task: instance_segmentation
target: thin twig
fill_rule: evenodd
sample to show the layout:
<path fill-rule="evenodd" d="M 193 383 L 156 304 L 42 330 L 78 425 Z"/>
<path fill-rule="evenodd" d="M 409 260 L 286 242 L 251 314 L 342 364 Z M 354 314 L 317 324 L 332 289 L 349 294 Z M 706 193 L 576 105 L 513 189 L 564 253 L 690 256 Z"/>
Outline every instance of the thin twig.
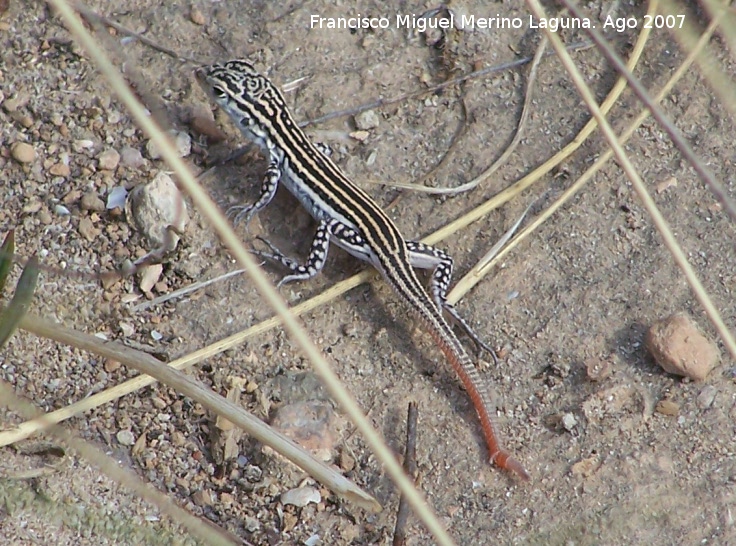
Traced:
<path fill-rule="evenodd" d="M 418 412 L 417 406 L 417 402 L 413 401 L 408 404 L 406 442 L 403 467 L 405 472 L 416 484 L 418 472 L 416 461 L 416 436 Z M 406 524 L 408 520 L 409 512 L 409 506 L 402 494 L 399 503 L 393 541 L 393 546 L 404 546 L 406 538 Z"/>
<path fill-rule="evenodd" d="M 153 299 L 149 300 L 137 305 L 131 309 L 135 312 L 140 312 L 153 306 L 158 305 L 204 288 L 212 284 L 226 280 L 234 276 L 244 273 L 245 269 L 238 269 L 205 281 L 197 282 L 182 288 Z"/>
<path fill-rule="evenodd" d="M 594 130 L 596 123 L 592 118 L 570 143 L 539 167 L 511 186 L 451 223 L 422 239 L 423 243 L 434 245 L 504 204 L 534 184 L 577 149 Z M 155 383 L 154 379 L 148 376 L 139 376 L 83 399 L 63 408 L 46 414 L 45 419 L 57 423 L 95 408 Z M 239 345 L 248 339 L 282 325 L 281 316 L 275 316 L 256 325 L 190 353 L 170 363 L 173 368 L 182 370 Z M 292 307 L 291 312 L 296 316 L 317 309 L 356 287 L 377 277 L 375 270 L 365 270 L 339 282 L 313 297 Z M 44 427 L 38 419 L 23 423 L 12 430 L 0 431 L 0 447 L 28 437 Z M 636 65 L 645 46 L 650 30 L 643 29 L 633 49 L 630 61 L 631 66 Z M 602 111 L 609 110 L 625 87 L 625 80 L 621 77 L 602 104 Z M 522 236 L 534 231 L 527 228 L 499 253 L 499 258 L 505 255 Z M 684 73 L 678 71 L 670 81 L 666 93 Z M 596 163 L 598 170 L 612 155 L 608 155 L 605 160 Z M 535 220 L 535 229 L 541 220 L 549 216 L 542 215 Z M 703 41 L 695 51 L 702 49 Z M 642 113 L 641 123 L 646 115 Z"/>
<path fill-rule="evenodd" d="M 490 270 L 489 265 L 500 251 L 508 242 L 515 233 L 536 201 L 530 203 L 522 214 L 516 221 L 493 246 L 464 277 L 460 279 L 452 290 L 447 296 L 447 301 L 453 305 L 458 302 L 461 298 L 483 279 Z"/>
<path fill-rule="evenodd" d="M 112 28 L 124 35 L 132 37 L 153 49 L 179 60 L 181 60 L 195 64 L 204 64 L 195 59 L 181 55 L 175 51 L 166 47 L 143 35 L 128 28 L 105 16 L 98 13 L 80 2 L 73 2 L 72 7 L 91 23 L 95 23 Z"/>
<path fill-rule="evenodd" d="M 340 382 L 338 377 L 325 358 L 293 315 L 283 299 L 246 249 L 227 221 L 203 189 L 199 186 L 188 168 L 178 155 L 171 139 L 166 137 L 132 93 L 123 79 L 65 0 L 50 0 L 95 65 L 108 81 L 118 98 L 126 107 L 137 124 L 158 146 L 164 159 L 174 172 L 180 185 L 191 197 L 203 216 L 207 220 L 242 267 L 246 269 L 257 290 L 284 322 L 284 328 L 308 358 L 324 383 L 329 393 L 359 430 L 366 442 L 383 464 L 384 468 L 401 491 L 405 494 L 419 518 L 423 521 L 438 543 L 445 545 L 453 544 L 451 537 L 421 495 L 412 485 L 381 438 L 362 413 L 356 401 Z"/>
<path fill-rule="evenodd" d="M 511 142 L 500 156 L 483 172 L 472 180 L 455 188 L 441 187 L 428 187 L 422 184 L 426 177 L 415 183 L 401 183 L 377 181 L 372 183 L 392 186 L 396 188 L 407 189 L 433 195 L 455 195 L 475 188 L 494 174 L 508 159 L 518 146 L 521 140 L 523 129 L 528 119 L 533 96 L 533 91 L 541 59 L 547 55 L 546 51 L 547 39 L 543 36 L 533 58 L 527 81 L 527 89 L 521 115 Z"/>
<path fill-rule="evenodd" d="M 463 82 L 467 80 L 482 77 L 491 74 L 508 70 L 528 63 L 532 61 L 534 57 L 524 57 L 524 58 L 494 66 L 481 69 L 428 88 L 385 99 L 379 99 L 375 101 L 348 109 L 334 112 L 309 120 L 299 123 L 300 127 L 321 123 L 335 118 L 354 115 L 366 110 L 380 108 L 385 106 L 428 94 L 435 93 L 446 88 Z M 592 46 L 591 42 L 586 41 L 582 42 L 577 42 L 567 46 L 568 50 L 573 51 L 586 49 Z"/>
<path fill-rule="evenodd" d="M 297 124 L 302 128 L 312 125 L 319 124 L 334 118 L 355 115 L 364 111 L 378 108 L 428 94 L 434 93 L 450 86 L 458 84 L 468 80 L 511 69 L 532 62 L 539 64 L 537 57 L 539 51 L 532 57 L 527 57 L 506 63 L 478 70 L 470 73 L 444 82 L 432 87 L 404 94 L 388 99 L 381 99 L 345 110 L 335 111 L 320 117 L 302 121 Z M 204 176 L 217 167 L 239 158 L 251 148 L 253 144 L 249 144 L 233 151 L 226 157 L 201 174 L 200 177 Z M 435 188 L 428 188 L 424 186 L 403 185 L 398 183 L 391 183 L 392 186 L 430 193 L 443 193 L 441 189 L 435 192 Z M 591 42 L 577 42 L 567 47 L 571 51 L 582 51 L 592 46 Z M 532 87 L 536 72 L 534 64 L 528 82 L 528 87 Z M 484 174 L 486 178 L 492 174 L 498 168 L 495 164 L 500 162 L 501 158 L 488 169 L 489 174 Z M 523 117 L 530 99 L 526 99 L 519 126 L 523 123 Z M 446 193 L 456 193 L 466 190 L 450 189 Z M 546 52 L 542 57 L 548 56 L 552 52 Z M 389 183 L 373 182 L 377 184 L 387 184 Z M 472 181 L 467 184 L 472 184 L 476 181 Z M 517 130 L 517 135 L 521 131 Z"/>
<path fill-rule="evenodd" d="M 414 183 L 416 186 L 424 188 L 424 183 L 442 169 L 449 161 L 454 154 L 456 148 L 460 142 L 462 137 L 466 134 L 469 127 L 468 122 L 468 111 L 464 97 L 460 97 L 459 100 L 462 112 L 462 117 L 458 128 L 453 136 L 452 141 L 440 160 L 430 171 L 421 177 L 418 181 Z M 372 183 L 386 185 L 390 187 L 397 187 L 399 185 L 387 182 L 385 183 L 378 181 Z"/>
<path fill-rule="evenodd" d="M 596 103 L 593 94 L 586 85 L 582 76 L 557 35 L 547 32 L 552 44 L 560 59 L 592 114 L 598 122 L 601 129 L 619 164 L 626 174 L 664 241 L 673 258 L 714 326 L 718 331 L 724 343 L 732 356 L 736 359 L 736 341 L 724 323 L 722 318 L 689 262 L 667 223 L 662 216 L 641 178 L 629 159 L 607 120 Z M 546 18 L 544 10 L 538 0 L 526 0 L 537 19 Z M 655 111 L 660 110 L 645 91 L 647 107 L 656 119 Z M 619 72 L 623 75 L 631 73 L 624 67 Z M 632 85 L 632 80 L 627 77 L 627 81 Z"/>
<path fill-rule="evenodd" d="M 95 336 L 64 327 L 37 316 L 28 315 L 22 319 L 20 327 L 40 337 L 48 338 L 120 362 L 152 377 L 188 397 L 196 401 L 209 410 L 227 419 L 264 444 L 270 447 L 297 465 L 339 495 L 366 509 L 373 511 L 380 511 L 380 506 L 374 498 L 363 491 L 336 471 L 316 459 L 291 440 L 232 402 L 221 396 L 187 375 L 165 364 L 148 354 L 125 346 L 117 342 L 103 340 Z"/>
<path fill-rule="evenodd" d="M 205 543 L 210 544 L 231 545 L 235 543 L 229 539 L 226 531 L 210 523 L 196 517 L 181 508 L 167 496 L 146 483 L 131 471 L 125 469 L 111 457 L 89 443 L 61 427 L 52 426 L 47 430 L 62 442 L 87 461 L 103 471 L 105 475 L 123 485 L 141 498 L 157 507 L 162 513 L 167 515 Z M 3 402 L 26 418 L 33 418 L 43 414 L 41 410 L 31 403 L 15 394 L 12 386 L 4 381 L 0 380 L 0 398 Z"/>
<path fill-rule="evenodd" d="M 731 199 L 723 186 L 716 178 L 710 169 L 700 160 L 679 129 L 671 121 L 660 106 L 654 101 L 641 83 L 639 79 L 635 77 L 597 29 L 592 26 L 587 31 L 601 52 L 621 75 L 625 77 L 630 87 L 647 108 L 651 110 L 653 117 L 667 133 L 672 141 L 682 154 L 693 167 L 699 176 L 708 186 L 716 198 L 722 205 L 732 221 L 736 221 L 736 203 Z M 569 0 L 562 0 L 573 15 L 579 19 L 586 19 L 585 15 L 579 7 Z"/>

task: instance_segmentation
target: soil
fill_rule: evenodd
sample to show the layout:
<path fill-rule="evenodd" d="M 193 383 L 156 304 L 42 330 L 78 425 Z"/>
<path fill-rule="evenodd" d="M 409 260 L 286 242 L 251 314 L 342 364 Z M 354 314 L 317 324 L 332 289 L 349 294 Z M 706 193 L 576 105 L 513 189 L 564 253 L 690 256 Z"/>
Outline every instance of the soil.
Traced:
<path fill-rule="evenodd" d="M 649 325 L 676 312 L 688 313 L 713 339 L 716 335 L 621 170 L 612 162 L 456 306 L 483 338 L 501 350 L 498 366 L 479 358 L 482 375 L 495 391 L 501 436 L 533 477 L 525 484 L 490 465 L 473 406 L 430 339 L 384 282 L 372 281 L 302 320 L 374 425 L 398 453 L 404 448 L 406 403 L 417 400 L 419 488 L 459 544 L 736 544 L 733 514 L 736 509 L 736 368 L 720 342 L 721 365 L 700 384 L 665 373 L 647 353 L 643 342 Z M 44 268 L 31 312 L 88 332 L 119 340 L 171 360 L 255 324 L 272 314 L 244 275 L 141 311 L 134 308 L 145 300 L 233 270 L 237 266 L 196 210 L 150 293 L 142 294 L 137 276 L 107 285 L 98 276 L 153 249 L 119 211 L 95 210 L 114 187 L 143 185 L 168 167 L 148 154 L 145 137 L 60 21 L 41 1 L 12 1 L 0 21 L 0 236 L 14 228 L 19 257 L 38 256 Z M 286 97 L 297 119 L 305 120 L 421 89 L 459 75 L 533 55 L 538 39 L 522 4 L 466 1 L 456 13 L 523 18 L 523 28 L 423 33 L 396 28 L 395 13 L 421 14 L 430 4 L 362 2 L 355 8 L 320 1 L 301 3 L 114 0 L 87 5 L 181 55 L 206 63 L 247 55 L 280 86 L 302 79 Z M 321 500 L 301 508 L 280 504 L 282 494 L 310 480 L 245 436 L 238 442 L 234 459 L 221 463 L 213 440 L 214 420 L 200 405 L 158 384 L 66 422 L 65 427 L 103 450 L 186 509 L 251 544 L 322 544 L 389 544 L 399 498 L 395 488 L 352 424 L 334 419 L 335 463 L 384 505 L 381 514 L 369 514 L 320 488 Z M 417 181 L 428 173 L 427 186 L 458 186 L 483 172 L 509 143 L 521 111 L 528 69 L 514 68 L 374 110 L 379 121 L 362 140 L 355 138 L 356 118 L 346 115 L 308 128 L 309 134 L 332 147 L 334 160 L 387 210 L 407 237 L 419 239 L 472 209 L 538 166 L 573 138 L 590 116 L 557 59 L 549 56 L 541 65 L 530 119 L 519 148 L 495 176 L 472 192 L 442 199 L 370 183 Z M 168 518 L 49 437 L 0 450 L 0 534 L 7 544 L 180 544 L 194 541 Z M 734 225 L 658 125 L 648 120 L 625 147 L 732 332 L 736 327 Z M 193 67 L 119 33 L 97 30 L 96 37 L 155 115 L 192 137 L 191 164 L 196 171 L 244 143 L 233 127 L 214 107 L 193 79 Z M 45 411 L 57 409 L 136 375 L 135 371 L 21 331 L 0 352 L 0 378 Z M 247 385 L 239 402 L 264 419 L 286 401 L 278 382 L 311 367 L 282 330 L 272 330 L 197 366 L 190 374 L 224 395 L 235 378 Z M 693 68 L 663 103 L 666 111 L 733 198 L 736 177 L 734 127 L 706 81 Z M 456 277 L 466 273 L 533 201 L 535 216 L 577 178 L 606 147 L 595 136 L 559 168 L 519 197 L 441 243 L 455 257 Z M 291 196 L 281 191 L 273 204 L 239 232 L 248 242 L 259 230 L 284 249 L 305 255 L 314 223 Z M 255 151 L 207 176 L 202 183 L 222 207 L 253 202 L 266 164 Z M 637 72 L 647 89 L 660 89 L 685 56 L 662 29 L 651 38 Z M 341 251 L 333 251 L 321 276 L 280 290 L 291 303 L 302 301 L 365 266 Z M 599 99 L 615 82 L 614 71 L 593 47 L 573 56 Z M 392 17 L 389 29 L 310 29 L 310 16 L 343 17 L 358 13 Z M 190 127 L 191 116 L 212 112 L 227 141 L 217 144 Z M 594 17 L 644 15 L 626 3 L 586 3 Z M 640 107 L 628 92 L 608 117 L 619 131 Z M 620 54 L 628 55 L 637 29 L 620 32 L 605 31 Z M 723 74 L 734 74 L 734 61 L 717 41 L 710 52 Z M 415 518 L 409 520 L 407 544 L 427 544 L 432 537 Z M 2 405 L 4 429 L 22 420 L 15 411 Z M 36 157 L 12 156 L 17 142 L 30 144 Z M 585 38 L 581 31 L 561 31 L 568 44 Z M 687 12 L 688 23 L 703 26 L 703 13 Z M 115 168 L 110 148 L 124 156 Z M 284 271 L 267 265 L 274 281 Z"/>

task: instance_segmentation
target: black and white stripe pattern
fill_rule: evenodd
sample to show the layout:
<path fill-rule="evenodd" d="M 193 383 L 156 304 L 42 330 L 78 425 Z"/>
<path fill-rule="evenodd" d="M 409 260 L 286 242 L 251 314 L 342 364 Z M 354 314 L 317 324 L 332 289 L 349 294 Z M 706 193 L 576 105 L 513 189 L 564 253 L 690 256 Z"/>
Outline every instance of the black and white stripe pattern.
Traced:
<path fill-rule="evenodd" d="M 247 219 L 270 202 L 279 181 L 285 185 L 320 224 L 306 264 L 302 265 L 284 255 L 269 243 L 272 254 L 260 253 L 280 262 L 292 271 L 281 283 L 309 278 L 317 274 L 324 264 L 330 241 L 377 268 L 394 290 L 422 320 L 465 386 L 477 410 L 493 461 L 525 478 L 529 478 L 520 464 L 500 448 L 491 416 L 492 403 L 489 392 L 467 353 L 443 316 L 441 309 L 445 309 L 458 324 L 485 348 L 467 324 L 445 298 L 452 271 L 452 259 L 443 251 L 415 242 L 407 243 L 393 222 L 368 194 L 351 182 L 336 164 L 304 134 L 293 118 L 280 91 L 246 60 L 235 60 L 198 69 L 197 75 L 205 89 L 236 123 L 246 137 L 258 144 L 270 158 L 270 167 L 261 189 L 261 194 L 255 205 L 240 212 Z M 419 281 L 413 267 L 434 268 L 431 297 Z"/>

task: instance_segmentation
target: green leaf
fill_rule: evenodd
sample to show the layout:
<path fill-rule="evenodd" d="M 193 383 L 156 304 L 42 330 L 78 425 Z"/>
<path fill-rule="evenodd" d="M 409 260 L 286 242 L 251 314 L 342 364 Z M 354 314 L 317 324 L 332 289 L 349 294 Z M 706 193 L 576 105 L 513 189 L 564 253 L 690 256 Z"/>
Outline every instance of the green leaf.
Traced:
<path fill-rule="evenodd" d="M 38 260 L 36 256 L 32 256 L 28 261 L 24 268 L 18 281 L 14 295 L 9 305 L 5 308 L 0 316 L 0 347 L 2 347 L 10 337 L 27 311 L 34 294 L 39 272 L 38 264 Z"/>
<path fill-rule="evenodd" d="M 14 245 L 14 230 L 10 230 L 6 236 L 0 249 L 0 298 L 2 298 L 2 292 L 13 261 Z"/>

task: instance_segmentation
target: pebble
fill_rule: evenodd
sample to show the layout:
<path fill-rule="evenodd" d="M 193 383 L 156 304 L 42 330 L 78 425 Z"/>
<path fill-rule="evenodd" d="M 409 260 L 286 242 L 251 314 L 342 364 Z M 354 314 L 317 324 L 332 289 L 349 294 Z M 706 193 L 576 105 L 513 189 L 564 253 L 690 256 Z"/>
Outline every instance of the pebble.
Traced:
<path fill-rule="evenodd" d="M 262 528 L 261 524 L 254 516 L 246 515 L 244 521 L 244 528 L 250 533 L 254 533 Z M 221 502 L 225 503 L 223 497 L 224 493 L 221 493 Z"/>
<path fill-rule="evenodd" d="M 107 359 L 104 364 L 103 367 L 106 372 L 111 373 L 119 369 L 122 365 L 120 361 L 115 360 L 111 359 Z"/>
<path fill-rule="evenodd" d="M 11 155 L 14 159 L 20 163 L 30 163 L 34 161 L 36 157 L 36 153 L 34 148 L 30 145 L 26 143 L 22 142 L 17 142 L 12 145 L 11 150 Z"/>
<path fill-rule="evenodd" d="M 379 119 L 377 115 L 374 110 L 367 110 L 355 116 L 354 119 L 357 129 L 366 131 L 374 128 L 378 127 L 379 123 Z"/>
<path fill-rule="evenodd" d="M 185 445 L 187 441 L 187 437 L 182 433 L 178 431 L 173 431 L 171 435 L 171 441 L 174 446 L 181 447 Z"/>
<path fill-rule="evenodd" d="M 288 512 L 284 512 L 283 514 L 281 527 L 282 533 L 290 534 L 291 530 L 295 527 L 298 522 L 298 518 L 294 513 Z"/>
<path fill-rule="evenodd" d="M 43 204 L 40 200 L 33 199 L 25 204 L 22 209 L 23 214 L 34 214 L 38 212 L 42 208 Z"/>
<path fill-rule="evenodd" d="M 77 189 L 73 189 L 63 196 L 62 201 L 63 205 L 69 205 L 75 203 L 81 199 L 82 194 L 81 190 Z"/>
<path fill-rule="evenodd" d="M 349 133 L 350 137 L 361 142 L 365 141 L 370 135 L 369 131 L 361 130 L 357 130 L 359 131 L 354 131 Z"/>
<path fill-rule="evenodd" d="M 70 167 L 63 163 L 56 163 L 49 168 L 49 173 L 55 176 L 59 176 L 66 177 L 71 174 Z"/>
<path fill-rule="evenodd" d="M 137 149 L 130 147 L 126 147 L 121 150 L 120 157 L 121 164 L 127 168 L 136 169 L 140 168 L 144 163 L 145 161 L 140 151 Z"/>
<path fill-rule="evenodd" d="M 18 116 L 17 120 L 23 127 L 27 129 L 32 127 L 34 123 L 33 119 L 31 116 L 27 115 L 22 115 Z"/>
<path fill-rule="evenodd" d="M 677 187 L 678 183 L 677 179 L 675 177 L 671 177 L 667 179 L 658 183 L 656 187 L 657 193 L 661 193 L 670 188 L 671 187 Z"/>
<path fill-rule="evenodd" d="M 680 405 L 670 400 L 660 400 L 656 405 L 655 410 L 659 413 L 664 415 L 673 416 L 679 415 Z"/>
<path fill-rule="evenodd" d="M 132 446 L 135 442 L 135 438 L 132 432 L 128 430 L 121 430 L 116 434 L 116 438 L 121 445 L 126 446 Z"/>
<path fill-rule="evenodd" d="M 65 206 L 60 204 L 56 204 L 54 207 L 54 213 L 60 216 L 67 216 L 71 214 L 70 210 L 66 207 Z"/>
<path fill-rule="evenodd" d="M 25 95 L 18 95 L 18 96 L 8 99 L 3 102 L 3 108 L 7 113 L 11 113 L 15 112 L 27 104 L 30 98 L 29 96 Z"/>
<path fill-rule="evenodd" d="M 310 503 L 319 503 L 321 500 L 321 496 L 319 490 L 311 486 L 305 486 L 298 488 L 292 489 L 283 493 L 281 496 L 281 502 L 285 505 L 293 505 L 299 507 L 303 507 Z"/>
<path fill-rule="evenodd" d="M 601 465 L 601 461 L 597 455 L 593 455 L 593 456 L 583 459 L 572 465 L 571 470 L 571 474 L 575 476 L 588 477 L 592 475 Z"/>
<path fill-rule="evenodd" d="M 271 425 L 276 429 L 286 435 L 311 453 L 317 458 L 323 461 L 331 461 L 334 457 L 335 447 L 337 440 L 334 430 L 334 411 L 329 403 L 313 400 L 284 405 L 279 408 L 272 419 Z"/>
<path fill-rule="evenodd" d="M 141 434 L 136 441 L 131 450 L 131 454 L 135 457 L 139 457 L 143 454 L 147 447 L 148 441 L 147 443 L 147 438 L 145 434 Z"/>
<path fill-rule="evenodd" d="M 192 499 L 195 505 L 202 507 L 209 506 L 213 505 L 213 498 L 211 492 L 208 490 L 199 490 L 192 495 Z"/>
<path fill-rule="evenodd" d="M 356 462 L 354 458 L 343 448 L 339 456 L 339 465 L 340 469 L 344 472 L 348 472 L 352 471 L 355 467 Z"/>
<path fill-rule="evenodd" d="M 163 268 L 163 264 L 154 264 L 152 265 L 141 268 L 140 273 L 140 278 L 139 287 L 142 292 L 146 293 L 150 292 L 162 274 Z"/>
<path fill-rule="evenodd" d="M 141 231 L 151 244 L 157 247 L 161 246 L 165 241 L 167 226 L 172 226 L 180 231 L 184 230 L 189 220 L 186 202 L 173 181 L 166 173 L 160 172 L 147 184 L 136 187 L 129 195 L 126 205 L 126 215 L 133 224 L 135 228 Z M 174 245 L 178 242 L 179 236 L 173 233 Z"/>
<path fill-rule="evenodd" d="M 112 110 L 114 111 L 109 111 L 107 114 L 107 120 L 108 124 L 115 125 L 119 123 L 120 123 L 123 118 L 123 116 L 120 112 L 116 111 Z"/>
<path fill-rule="evenodd" d="M 596 382 L 601 381 L 607 378 L 611 375 L 612 369 L 611 363 L 608 359 L 595 358 L 587 360 L 585 364 L 587 377 L 590 381 Z"/>
<path fill-rule="evenodd" d="M 80 204 L 81 208 L 88 211 L 101 212 L 105 210 L 105 204 L 103 200 L 94 192 L 87 192 L 82 196 Z"/>
<path fill-rule="evenodd" d="M 117 151 L 113 149 L 105 149 L 98 157 L 98 164 L 100 169 L 114 171 L 117 167 L 120 161 L 121 157 Z"/>
<path fill-rule="evenodd" d="M 122 276 L 120 273 L 113 271 L 103 271 L 100 276 L 100 284 L 104 290 L 109 290 L 113 286 L 119 281 L 121 280 Z M 124 261 L 122 266 L 126 265 Z"/>
<path fill-rule="evenodd" d="M 134 325 L 128 322 L 120 321 L 118 325 L 119 325 L 120 330 L 124 337 L 132 337 L 135 333 L 135 329 Z"/>
<path fill-rule="evenodd" d="M 123 186 L 119 186 L 112 189 L 108 195 L 107 202 L 105 206 L 109 210 L 117 208 L 124 208 L 128 192 Z"/>
<path fill-rule="evenodd" d="M 101 230 L 97 228 L 89 217 L 85 217 L 80 220 L 79 225 L 78 231 L 86 240 L 90 241 L 94 241 L 101 234 Z"/>
<path fill-rule="evenodd" d="M 192 7 L 190 14 L 190 19 L 194 24 L 202 26 L 206 24 L 206 20 L 204 16 L 200 10 L 196 7 Z"/>
<path fill-rule="evenodd" d="M 94 143 L 92 140 L 84 139 L 76 140 L 72 142 L 72 148 L 76 153 L 80 153 L 86 150 L 94 147 Z"/>
<path fill-rule="evenodd" d="M 573 430 L 577 424 L 577 421 L 575 417 L 572 413 L 565 413 L 562 417 L 561 422 L 562 426 L 569 432 Z"/>
<path fill-rule="evenodd" d="M 698 406 L 702 409 L 706 409 L 710 408 L 713 404 L 716 396 L 718 392 L 716 388 L 712 385 L 708 385 L 703 388 L 697 397 L 697 402 Z"/>
<path fill-rule="evenodd" d="M 244 469 L 243 474 L 246 480 L 252 483 L 257 483 L 261 481 L 263 477 L 263 470 L 259 467 L 255 465 L 247 464 Z"/>
<path fill-rule="evenodd" d="M 180 157 L 187 157 L 191 152 L 191 136 L 186 132 L 177 132 L 175 139 L 175 144 L 177 152 Z"/>
<path fill-rule="evenodd" d="M 220 495 L 220 503 L 224 506 L 231 506 L 236 503 L 235 497 L 229 493 L 225 493 L 224 490 Z"/>
<path fill-rule="evenodd" d="M 679 313 L 656 323 L 650 327 L 646 337 L 646 345 L 656 361 L 666 372 L 687 377 L 697 381 L 704 380 L 712 369 L 719 363 L 720 354 L 715 344 L 704 335 L 694 321 L 683 313 Z"/>
<path fill-rule="evenodd" d="M 187 132 L 178 132 L 174 131 L 169 133 L 170 137 L 173 137 L 175 148 L 179 157 L 187 157 L 191 152 L 191 138 Z M 148 154 L 151 159 L 157 159 L 161 158 L 161 153 L 158 147 L 153 140 L 149 140 L 146 145 L 146 149 Z"/>

